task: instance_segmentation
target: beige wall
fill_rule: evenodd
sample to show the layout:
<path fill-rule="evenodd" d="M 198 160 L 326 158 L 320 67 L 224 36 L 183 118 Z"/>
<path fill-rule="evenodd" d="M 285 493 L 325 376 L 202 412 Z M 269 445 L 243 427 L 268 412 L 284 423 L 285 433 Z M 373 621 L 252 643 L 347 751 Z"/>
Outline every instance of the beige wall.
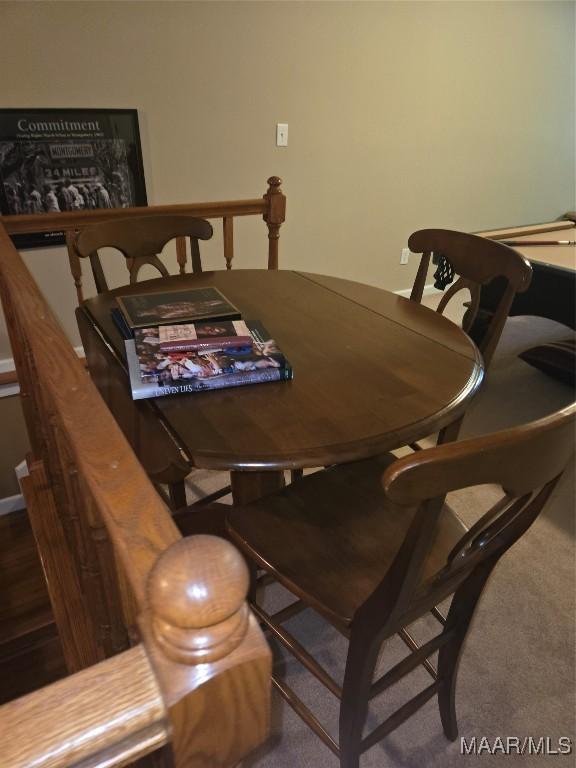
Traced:
<path fill-rule="evenodd" d="M 281 241 L 281 266 L 335 274 L 396 289 L 409 287 L 416 265 L 399 266 L 399 254 L 411 230 L 430 225 L 472 230 L 551 219 L 576 206 L 574 167 L 574 4 L 569 2 L 340 2 L 334 3 L 8 2 L 0 4 L 1 107 L 138 107 L 150 203 L 160 203 L 252 197 L 263 193 L 267 175 L 282 175 L 289 206 Z M 62 249 L 29 252 L 26 258 L 75 342 L 73 290 Z M 238 226 L 237 263 L 248 267 L 264 264 L 266 244 L 262 222 L 243 222 Z M 289 147 L 275 148 L 275 122 L 289 122 Z M 0 358 L 11 356 L 0 328 Z"/>

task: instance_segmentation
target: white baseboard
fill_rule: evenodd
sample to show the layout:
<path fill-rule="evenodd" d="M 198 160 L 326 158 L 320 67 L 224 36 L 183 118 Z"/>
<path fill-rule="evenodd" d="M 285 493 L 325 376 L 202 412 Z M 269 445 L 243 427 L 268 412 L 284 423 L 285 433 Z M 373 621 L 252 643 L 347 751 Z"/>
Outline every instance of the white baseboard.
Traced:
<path fill-rule="evenodd" d="M 429 284 L 424 287 L 423 294 L 425 296 L 439 293 L 443 292 L 436 288 L 435 288 L 433 284 Z M 394 293 L 403 297 L 409 298 L 413 288 L 406 289 L 394 291 Z"/>
<path fill-rule="evenodd" d="M 19 394 L 19 386 L 17 382 L 13 384 L 0 385 L 0 397 L 4 397 Z M 15 370 L 15 364 L 13 358 L 8 358 L 6 359 L 0 359 L 0 373 L 7 373 Z"/>
<path fill-rule="evenodd" d="M 5 397 L 19 394 L 19 385 L 16 383 L 10 384 L 0 385 L 0 397 Z M 11 358 L 6 358 L 4 359 L 0 359 L 0 373 L 7 373 L 15 370 L 15 361 Z M 79 358 L 84 356 L 84 351 L 82 346 L 74 347 L 74 350 Z"/>
<path fill-rule="evenodd" d="M 23 494 L 18 494 L 0 499 L 0 517 L 26 508 L 25 500 Z M 26 461 L 27 460 L 22 460 L 14 469 L 19 484 L 21 489 L 21 482 L 22 478 L 29 475 L 28 467 Z"/>
<path fill-rule="evenodd" d="M 24 458 L 14 469 L 15 473 L 19 483 L 20 484 L 23 477 L 29 476 L 29 472 L 26 460 Z"/>
<path fill-rule="evenodd" d="M 18 494 L 0 499 L 0 516 L 6 515 L 26 508 L 25 500 L 23 494 Z"/>

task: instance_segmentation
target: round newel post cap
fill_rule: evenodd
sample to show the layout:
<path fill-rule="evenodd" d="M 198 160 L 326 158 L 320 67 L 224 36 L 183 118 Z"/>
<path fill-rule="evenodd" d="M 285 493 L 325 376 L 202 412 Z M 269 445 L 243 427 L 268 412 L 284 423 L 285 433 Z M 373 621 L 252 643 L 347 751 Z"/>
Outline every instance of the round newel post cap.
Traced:
<path fill-rule="evenodd" d="M 225 540 L 214 536 L 199 535 L 184 538 L 171 546 L 161 555 L 149 576 L 148 591 L 154 637 L 166 655 L 175 661 L 188 664 L 206 663 L 219 659 L 240 644 L 246 632 L 249 612 L 245 601 L 249 584 L 248 569 L 241 555 L 233 545 Z"/>
<path fill-rule="evenodd" d="M 280 187 L 282 183 L 282 179 L 280 177 L 276 176 L 272 176 L 267 179 L 268 186 L 273 189 L 271 190 L 277 191 L 279 187 Z"/>

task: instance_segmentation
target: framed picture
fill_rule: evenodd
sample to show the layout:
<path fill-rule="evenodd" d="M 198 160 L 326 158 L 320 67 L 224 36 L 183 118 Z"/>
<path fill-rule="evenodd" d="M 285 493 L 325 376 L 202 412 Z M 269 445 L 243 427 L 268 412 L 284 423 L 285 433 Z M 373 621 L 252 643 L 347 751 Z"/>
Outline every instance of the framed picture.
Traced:
<path fill-rule="evenodd" d="M 147 203 L 137 111 L 132 109 L 0 109 L 0 214 L 15 215 L 140 206 Z M 63 232 L 14 235 L 13 242 L 20 249 L 65 243 Z"/>

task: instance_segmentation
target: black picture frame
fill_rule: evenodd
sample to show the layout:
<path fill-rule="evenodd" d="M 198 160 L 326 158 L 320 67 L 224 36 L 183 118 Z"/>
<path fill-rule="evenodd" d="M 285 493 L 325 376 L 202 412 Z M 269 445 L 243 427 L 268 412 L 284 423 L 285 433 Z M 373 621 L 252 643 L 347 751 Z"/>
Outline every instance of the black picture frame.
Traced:
<path fill-rule="evenodd" d="M 0 109 L 0 215 L 12 215 L 77 210 L 142 206 L 147 205 L 147 199 L 137 109 L 62 108 Z M 19 250 L 64 244 L 64 233 L 58 231 L 15 235 L 11 238 Z"/>

